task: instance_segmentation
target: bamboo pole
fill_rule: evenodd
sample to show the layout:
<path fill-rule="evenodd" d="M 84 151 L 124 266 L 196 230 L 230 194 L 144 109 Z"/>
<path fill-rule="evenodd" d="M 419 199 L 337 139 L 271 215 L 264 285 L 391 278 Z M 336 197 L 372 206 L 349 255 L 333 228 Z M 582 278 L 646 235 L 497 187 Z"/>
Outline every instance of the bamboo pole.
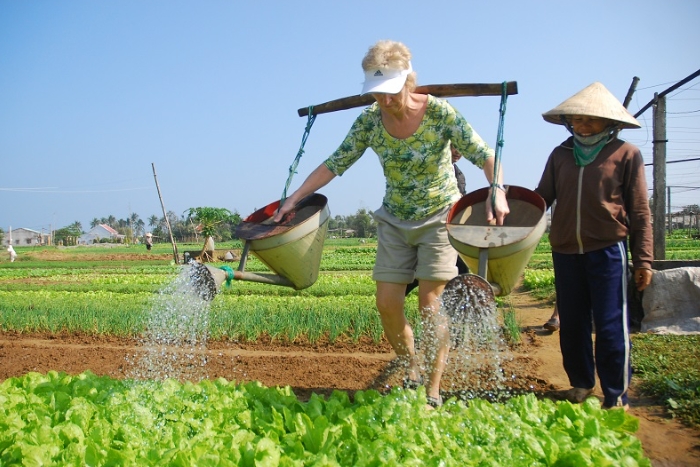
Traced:
<path fill-rule="evenodd" d="M 438 84 L 418 86 L 414 92 L 424 94 L 430 94 L 436 97 L 490 96 L 501 96 L 503 91 L 502 88 L 502 83 L 464 83 L 460 84 Z M 312 111 L 314 115 L 344 110 L 356 107 L 367 106 L 375 101 L 371 94 L 365 94 L 346 97 L 313 106 Z M 513 81 L 506 84 L 506 91 L 508 95 L 518 94 L 517 83 Z M 308 115 L 309 107 L 297 109 L 300 117 Z"/>
<path fill-rule="evenodd" d="M 167 215 L 157 178 L 156 171 L 154 163 L 152 163 L 152 167 L 155 183 L 160 201 L 161 206 L 164 217 L 169 234 L 171 242 L 173 248 L 173 252 L 175 264 L 179 264 L 179 260 L 177 248 L 172 232 L 171 226 Z"/>

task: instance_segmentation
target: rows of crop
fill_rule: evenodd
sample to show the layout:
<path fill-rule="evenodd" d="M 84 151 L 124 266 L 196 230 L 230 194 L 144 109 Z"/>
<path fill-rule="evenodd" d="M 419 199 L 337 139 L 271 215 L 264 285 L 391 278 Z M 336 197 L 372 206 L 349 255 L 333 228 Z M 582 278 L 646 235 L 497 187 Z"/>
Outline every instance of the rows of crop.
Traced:
<path fill-rule="evenodd" d="M 105 333 L 131 336 L 143 332 L 152 297 L 170 283 L 182 267 L 163 260 L 160 265 L 144 264 L 139 261 L 124 262 L 118 265 L 108 261 L 96 261 L 90 266 L 53 262 L 49 268 L 45 261 L 27 262 L 19 268 L 13 263 L 0 263 L 0 325 L 2 329 L 23 331 L 60 330 Z M 318 281 L 312 287 L 299 291 L 289 288 L 243 281 L 233 281 L 230 287 L 224 287 L 212 305 L 211 336 L 224 336 L 237 339 L 254 339 L 267 333 L 277 338 L 293 340 L 303 334 L 311 338 L 328 334 L 332 339 L 345 335 L 354 339 L 364 335 L 374 339 L 379 335 L 374 298 L 375 287 L 370 272 L 377 246 L 371 245 L 337 245 L 324 248 Z M 523 286 L 540 298 L 554 300 L 554 277 L 549 246 L 545 235 L 532 256 L 523 277 Z M 415 313 L 416 293 L 408 297 L 406 311 L 414 324 L 421 329 Z M 245 270 L 256 272 L 268 270 L 261 262 L 251 256 Z M 689 240 L 673 239 L 673 251 L 686 251 Z M 274 330 L 266 330 L 264 324 L 275 322 Z M 500 305 L 504 305 L 504 299 L 497 299 Z"/>
<path fill-rule="evenodd" d="M 140 335 L 146 329 L 149 313 L 157 303 L 154 299 L 174 280 L 180 270 L 190 266 L 176 266 L 166 262 L 159 266 L 140 266 L 136 263 L 121 267 L 101 263 L 93 268 L 47 267 L 0 268 L 0 325 L 4 330 L 33 331 L 75 331 L 126 336 Z M 368 271 L 351 271 L 358 261 L 347 261 L 354 256 L 347 252 L 353 248 L 332 248 L 327 256 L 335 261 L 345 261 L 341 271 L 322 272 L 314 286 L 301 291 L 245 281 L 234 281 L 230 287 L 224 287 L 211 305 L 210 336 L 217 338 L 255 340 L 262 335 L 293 341 L 302 335 L 314 341 L 325 334 L 332 340 L 344 335 L 355 340 L 366 335 L 377 342 L 382 335 L 374 305 L 374 284 Z M 252 257 L 246 270 L 265 271 L 264 265 Z M 415 314 L 415 297 L 410 297 L 407 311 L 412 318 Z M 357 248 L 359 257 L 364 259 L 372 248 Z"/>
<path fill-rule="evenodd" d="M 475 400 L 467 406 L 453 399 L 437 411 L 425 411 L 425 392 L 396 389 L 384 397 L 375 391 L 358 391 L 352 400 L 344 392 L 334 392 L 327 400 L 313 395 L 307 403 L 299 402 L 289 388 L 266 388 L 256 383 L 237 384 L 223 379 L 181 384 L 173 380 L 141 383 L 98 377 L 89 372 L 74 376 L 51 371 L 45 375 L 32 373 L 0 383 L 0 465 L 40 465 L 307 466 L 467 466 L 506 465 L 514 467 L 543 465 L 590 466 L 650 466 L 639 441 L 632 435 L 639 423 L 620 409 L 605 412 L 594 398 L 581 405 L 537 400 L 533 395 L 516 397 L 501 405 Z"/>
<path fill-rule="evenodd" d="M 304 337 L 313 342 L 324 336 L 333 341 L 341 337 L 346 337 L 356 341 L 361 337 L 369 337 L 376 342 L 380 341 L 383 333 L 379 317 L 376 312 L 373 297 L 360 295 L 313 297 L 283 297 L 231 296 L 225 295 L 217 298 L 212 305 L 209 320 L 211 337 L 215 339 L 222 337 L 255 341 L 259 336 L 266 335 L 274 339 L 293 341 L 300 337 Z M 420 327 L 415 302 L 413 306 L 407 310 L 408 317 Z"/>
<path fill-rule="evenodd" d="M 264 335 L 277 339 L 293 341 L 301 336 L 313 341 L 325 336 L 332 340 L 343 336 L 355 341 L 364 336 L 379 342 L 382 331 L 372 294 L 312 295 L 229 294 L 223 293 L 212 302 L 209 314 L 209 335 L 215 339 L 225 337 L 229 339 L 253 341 Z M 131 336 L 140 335 L 146 330 L 150 311 L 159 304 L 152 293 L 116 293 L 102 290 L 87 292 L 45 291 L 16 291 L 0 291 L 0 321 L 2 329 L 26 332 L 47 331 L 55 332 L 62 331 Z M 414 298 L 410 298 L 407 314 L 420 330 Z"/>
<path fill-rule="evenodd" d="M 239 384 L 222 380 L 181 384 L 171 380 L 142 384 L 99 378 L 89 373 L 73 377 L 52 372 L 46 375 L 29 374 L 0 383 L 0 465 L 13 465 L 20 457 L 25 463 L 73 465 L 548 465 L 649 465 L 638 440 L 629 434 L 636 430 L 636 420 L 621 411 L 601 411 L 595 398 L 580 406 L 536 400 L 534 396 L 515 397 L 503 405 L 472 400 L 468 407 L 454 399 L 434 413 L 424 410 L 425 392 L 395 390 L 384 398 L 374 391 L 358 392 L 352 401 L 346 393 L 336 393 L 327 400 L 315 396 L 307 403 L 299 402 L 289 389 L 267 389 L 255 383 Z M 68 264 L 27 261 L 0 265 L 0 327 L 20 331 L 78 331 L 129 336 L 143 334 L 158 296 L 182 268 L 164 260 L 161 264 L 100 261 Z M 304 291 L 236 280 L 212 301 L 208 317 L 209 337 L 253 341 L 264 335 L 278 340 L 360 338 L 382 339 L 382 330 L 374 302 L 375 287 L 370 274 L 375 252 L 374 245 L 334 245 L 324 249 L 318 282 Z M 524 275 L 524 286 L 552 295 L 553 285 L 551 256 L 545 239 L 536 250 Z M 409 296 L 406 311 L 411 322 L 420 330 L 415 293 Z M 265 267 L 252 257 L 246 270 L 264 271 Z"/>

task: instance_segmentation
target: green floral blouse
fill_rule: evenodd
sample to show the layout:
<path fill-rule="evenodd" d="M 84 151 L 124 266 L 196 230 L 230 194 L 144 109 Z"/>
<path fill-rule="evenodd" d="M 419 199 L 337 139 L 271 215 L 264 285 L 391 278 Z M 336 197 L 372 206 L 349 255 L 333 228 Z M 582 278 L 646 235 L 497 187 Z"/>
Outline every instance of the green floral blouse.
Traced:
<path fill-rule="evenodd" d="M 460 198 L 451 158 L 450 140 L 464 157 L 481 169 L 486 159 L 494 156 L 494 152 L 472 128 L 470 124 L 447 101 L 429 95 L 426 112 L 418 129 L 413 135 L 405 139 L 393 138 L 382 125 L 380 109 L 376 103 L 365 109 L 355 121 L 341 145 L 324 163 L 335 174 L 340 176 L 370 148 L 378 155 L 386 180 L 386 190 L 382 204 L 388 212 L 402 220 L 417 220 L 425 218 L 445 208 Z"/>

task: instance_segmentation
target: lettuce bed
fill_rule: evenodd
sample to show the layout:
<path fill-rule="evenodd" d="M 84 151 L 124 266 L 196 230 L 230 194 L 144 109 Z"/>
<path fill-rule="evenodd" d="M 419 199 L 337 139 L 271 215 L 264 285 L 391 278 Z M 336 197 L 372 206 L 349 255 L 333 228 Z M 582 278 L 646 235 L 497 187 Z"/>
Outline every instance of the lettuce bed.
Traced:
<path fill-rule="evenodd" d="M 643 453 L 640 441 L 631 434 L 638 428 L 638 420 L 620 410 L 603 411 L 595 398 L 581 405 L 538 400 L 532 395 L 516 397 L 501 405 L 474 399 L 468 405 L 452 400 L 436 411 L 426 411 L 424 389 L 415 392 L 396 389 L 384 397 L 375 391 L 357 392 L 352 402 L 346 393 L 337 391 L 327 399 L 314 396 L 307 402 L 300 402 L 289 388 L 267 388 L 257 383 L 238 384 L 221 379 L 197 383 L 120 381 L 86 372 L 76 376 L 51 371 L 46 374 L 32 373 L 0 383 L 0 465 L 60 465 L 285 466 L 424 466 L 622 466 L 651 465 Z"/>

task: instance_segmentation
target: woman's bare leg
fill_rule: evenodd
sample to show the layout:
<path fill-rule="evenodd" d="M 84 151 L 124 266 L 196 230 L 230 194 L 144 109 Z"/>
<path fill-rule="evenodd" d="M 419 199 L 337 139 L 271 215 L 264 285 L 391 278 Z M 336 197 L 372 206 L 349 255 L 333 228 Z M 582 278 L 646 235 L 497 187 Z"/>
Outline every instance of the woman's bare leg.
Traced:
<path fill-rule="evenodd" d="M 419 367 L 415 352 L 414 337 L 413 331 L 404 313 L 405 296 L 406 284 L 401 284 L 377 281 L 376 303 L 380 316 L 385 335 L 397 355 L 407 366 L 407 377 L 416 380 L 419 375 Z"/>
<path fill-rule="evenodd" d="M 431 281 L 421 280 L 419 286 L 419 306 L 424 325 L 424 335 L 426 362 L 428 369 L 428 380 L 426 384 L 426 394 L 431 397 L 440 398 L 440 384 L 443 373 L 446 366 L 449 352 L 449 327 L 447 317 L 440 313 L 440 297 L 447 281 Z"/>

